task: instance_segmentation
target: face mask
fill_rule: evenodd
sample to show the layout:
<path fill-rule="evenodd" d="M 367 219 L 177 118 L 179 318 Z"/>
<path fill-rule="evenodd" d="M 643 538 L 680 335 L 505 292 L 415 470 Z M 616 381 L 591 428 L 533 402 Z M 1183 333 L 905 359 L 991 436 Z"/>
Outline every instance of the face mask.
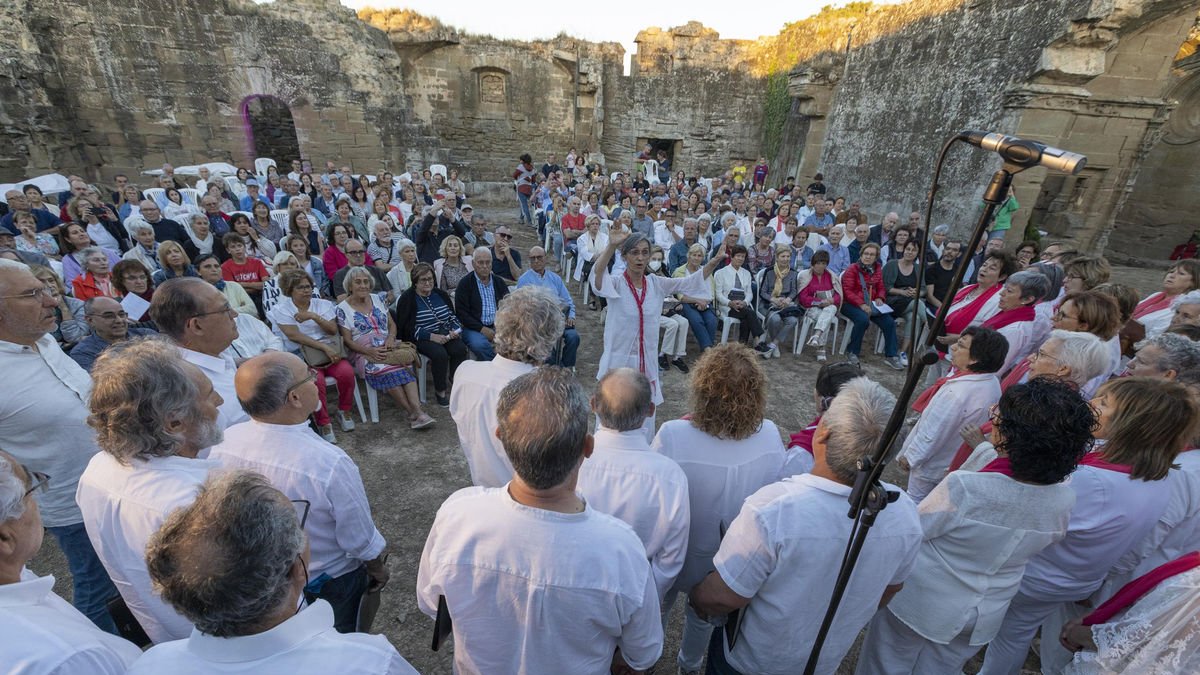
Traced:
<path fill-rule="evenodd" d="M 651 260 L 649 264 L 650 269 L 655 272 L 659 271 L 662 265 L 662 262 L 658 260 Z"/>

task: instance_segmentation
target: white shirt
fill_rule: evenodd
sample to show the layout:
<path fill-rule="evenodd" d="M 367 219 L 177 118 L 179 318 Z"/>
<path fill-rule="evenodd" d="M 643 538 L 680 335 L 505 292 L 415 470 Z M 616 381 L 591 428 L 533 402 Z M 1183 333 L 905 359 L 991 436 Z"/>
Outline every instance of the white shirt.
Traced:
<path fill-rule="evenodd" d="M 1027 561 L 1047 546 L 1064 538 L 1075 495 L 1067 484 L 1039 485 L 1024 484 L 997 472 L 954 471 L 917 506 L 924 535 L 913 574 L 887 607 L 891 613 L 924 638 L 947 645 L 968 625 L 973 624 L 968 644 L 985 645 L 996 635 L 1012 598 L 1017 592 Z"/>
<path fill-rule="evenodd" d="M 740 638 L 732 651 L 725 645 L 729 665 L 744 673 L 790 675 L 802 672 L 830 599 L 853 522 L 847 515 L 847 498 L 852 488 L 811 474 L 793 476 L 763 488 L 748 498 L 727 533 L 713 562 L 717 572 L 734 593 L 752 599 L 743 611 Z M 873 615 L 887 586 L 903 583 L 913 568 L 922 536 L 920 522 L 913 501 L 902 493 L 897 501 L 883 510 L 866 541 L 825 643 L 816 672 L 833 674 L 857 636 Z"/>
<path fill-rule="evenodd" d="M 665 220 L 659 220 L 654 223 L 654 243 L 665 251 L 669 250 L 677 241 L 673 235 Z M 676 224 L 673 228 L 680 239 L 683 237 L 683 230 L 681 225 Z"/>
<path fill-rule="evenodd" d="M 53 592 L 54 576 L 39 577 L 28 570 L 22 570 L 20 582 L 0 585 L 0 624 L 3 628 L 3 637 L 0 641 L 0 663 L 22 675 L 121 675 L 141 654 L 141 650 L 128 641 L 100 630 L 80 612 Z"/>
<path fill-rule="evenodd" d="M 999 382 L 994 373 L 973 373 L 946 381 L 933 397 L 906 439 L 900 456 L 907 458 L 912 471 L 931 476 L 944 476 L 962 440 L 958 431 L 965 425 L 980 427 L 988 418 L 990 406 L 999 400 L 1001 393 Z"/>
<path fill-rule="evenodd" d="M 321 342 L 328 342 L 333 336 L 325 332 L 316 321 L 309 319 L 298 323 L 294 317 L 299 310 L 291 298 L 281 296 L 267 317 L 275 326 L 295 326 L 302 335 Z M 326 320 L 335 322 L 336 306 L 332 301 L 319 298 L 311 298 L 308 310 Z M 280 336 L 287 351 L 295 352 L 300 349 L 300 345 L 288 339 L 285 334 Z"/>
<path fill-rule="evenodd" d="M 282 338 L 274 334 L 269 327 L 256 317 L 239 312 L 235 318 L 238 330 L 238 336 L 221 355 L 222 360 L 226 357 L 232 358 L 236 363 L 238 359 L 245 360 L 269 350 L 274 351 L 283 351 Z"/>
<path fill-rule="evenodd" d="M 223 403 L 218 409 L 218 423 L 224 429 L 249 419 L 238 400 L 234 383 L 237 366 L 228 348 L 220 355 L 215 357 L 185 348 L 181 346 L 180 351 L 184 360 L 198 367 L 209 379 L 214 389 L 223 398 Z"/>
<path fill-rule="evenodd" d="M 576 487 L 593 509 L 616 517 L 631 526 L 644 545 L 661 601 L 682 569 L 687 551 L 690 521 L 687 477 L 677 463 L 662 455 L 652 452 L 643 429 L 620 432 L 601 427 L 596 431 L 593 454 L 582 463 Z"/>
<path fill-rule="evenodd" d="M 127 605 L 152 641 L 157 643 L 186 637 L 192 631 L 192 624 L 168 605 L 153 591 L 145 559 L 146 544 L 170 513 L 193 502 L 200 486 L 217 464 L 208 460 L 174 456 L 153 458 L 148 461 L 136 459 L 127 467 L 107 453 L 101 452 L 94 456 L 80 479 L 76 498 L 80 506 L 88 536 L 99 558 Z"/>
<path fill-rule="evenodd" d="M 688 495 L 690 503 L 690 527 L 687 558 L 674 588 L 686 594 L 712 570 L 712 559 L 719 547 L 722 530 L 727 529 L 739 512 L 745 499 L 762 487 L 779 480 L 786 453 L 778 428 L 771 420 L 764 420 L 760 429 L 744 440 L 723 440 L 704 433 L 689 420 L 671 420 L 661 426 L 652 444 L 653 450 L 675 461 L 688 478 Z"/>
<path fill-rule="evenodd" d="M 748 269 L 744 267 L 735 270 L 730 264 L 716 271 L 713 276 L 715 283 L 715 297 L 720 315 L 724 317 L 728 315 L 730 302 L 729 294 L 738 286 L 743 292 L 743 299 L 749 308 L 754 306 L 752 287 L 753 277 Z"/>
<path fill-rule="evenodd" d="M 663 632 L 656 589 L 643 546 L 628 525 L 587 505 L 582 513 L 566 514 L 523 506 L 510 497 L 506 488 L 469 487 L 456 492 L 440 507 L 423 551 L 416 585 L 419 609 L 435 617 L 439 596 L 444 596 L 453 621 L 455 672 L 460 674 L 541 673 L 607 673 L 616 647 L 631 667 L 641 671 L 654 664 L 662 653 Z"/>
<path fill-rule="evenodd" d="M 1151 531 L 1164 511 L 1170 492 L 1165 482 L 1133 480 L 1126 473 L 1082 465 L 1072 475 L 1069 485 L 1076 494 L 1076 504 L 1072 511 L 1067 536 L 1030 560 L 1020 588 L 1023 594 L 1049 600 L 1077 601 L 1087 597 L 1101 585 L 1105 576 L 1122 555 Z"/>
<path fill-rule="evenodd" d="M 473 484 L 484 487 L 501 487 L 513 477 L 513 469 L 502 444 L 495 434 L 498 426 L 497 407 L 501 390 L 511 381 L 534 370 L 533 365 L 508 359 L 498 354 L 492 361 L 467 361 L 461 364 L 455 374 L 455 385 L 450 394 L 450 412 L 456 425 L 461 448 L 467 460 Z"/>
<path fill-rule="evenodd" d="M 9 453 L 31 470 L 45 473 L 53 478 L 46 492 L 35 491 L 44 526 L 55 527 L 76 524 L 82 520 L 75 498 L 75 489 L 79 478 L 91 457 L 98 452 L 93 431 L 86 423 L 92 381 L 87 372 L 63 352 L 51 335 L 45 335 L 31 347 L 0 340 L 0 370 L 4 379 L 3 393 L 0 397 L 0 448 Z"/>
<path fill-rule="evenodd" d="M 1028 355 L 1035 345 L 1040 345 L 1040 342 L 1035 342 L 1035 335 L 1038 330 L 1037 320 L 1035 311 L 1035 321 L 1020 321 L 1008 324 L 997 331 L 1005 337 L 1008 343 L 1008 349 L 1004 363 L 998 373 L 1004 374 Z"/>
<path fill-rule="evenodd" d="M 259 634 L 228 638 L 215 637 L 194 630 L 188 638 L 155 646 L 142 655 L 129 671 L 130 675 L 211 675 L 222 673 L 265 675 L 295 675 L 303 673 L 337 673 L 341 675 L 416 675 L 417 671 L 406 662 L 384 636 L 358 633 L 340 634 L 333 629 L 333 610 L 325 600 L 317 600 L 314 604 L 276 626 Z"/>
<path fill-rule="evenodd" d="M 117 254 L 121 253 L 119 242 L 107 230 L 100 222 L 89 224 L 86 227 L 87 232 L 91 238 L 98 246 L 112 251 Z"/>
<path fill-rule="evenodd" d="M 584 263 L 592 261 L 596 257 L 608 246 L 608 235 L 598 230 L 594 238 L 590 233 L 586 231 L 577 239 L 577 247 L 578 255 L 573 278 L 577 281 L 582 280 L 582 272 Z"/>
<path fill-rule="evenodd" d="M 305 527 L 311 550 L 309 577 L 314 579 L 324 573 L 334 578 L 355 570 L 365 561 L 373 560 L 383 551 L 386 542 L 374 523 L 359 471 L 354 461 L 340 448 L 324 440 L 305 423 L 294 425 L 278 425 L 251 420 L 226 429 L 224 441 L 211 449 L 210 458 L 224 467 L 247 469 L 264 475 L 276 488 L 290 499 L 304 499 L 311 503 Z"/>
<path fill-rule="evenodd" d="M 600 359 L 597 375 L 598 380 L 610 370 L 626 366 L 640 371 L 644 364 L 644 373 L 651 382 L 653 404 L 658 405 L 663 402 L 657 362 L 659 329 L 664 297 L 680 294 L 706 299 L 712 296 L 711 285 L 701 270 L 681 278 L 664 277 L 652 274 L 644 274 L 644 297 L 640 318 L 633 294 L 624 276 L 618 273 L 605 272 L 600 286 L 596 282 L 597 269 L 593 268 L 589 281 L 595 294 L 609 300 L 604 332 L 604 349 Z M 639 317 L 642 327 L 642 340 L 639 344 Z"/>

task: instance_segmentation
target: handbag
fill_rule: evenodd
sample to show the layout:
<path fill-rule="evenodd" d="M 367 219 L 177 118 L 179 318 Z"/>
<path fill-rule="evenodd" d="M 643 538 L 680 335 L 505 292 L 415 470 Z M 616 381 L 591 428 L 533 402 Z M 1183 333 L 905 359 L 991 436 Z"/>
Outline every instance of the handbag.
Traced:
<path fill-rule="evenodd" d="M 326 352 L 308 345 L 301 345 L 301 355 L 306 364 L 314 368 L 321 368 L 331 364 L 332 360 Z M 328 337 L 320 341 L 332 347 L 341 357 L 345 358 L 345 350 L 343 341 L 341 335 L 335 334 Z"/>
<path fill-rule="evenodd" d="M 384 352 L 385 356 L 383 363 L 395 366 L 408 366 L 417 360 L 417 350 L 415 344 L 399 340 L 393 348 Z"/>

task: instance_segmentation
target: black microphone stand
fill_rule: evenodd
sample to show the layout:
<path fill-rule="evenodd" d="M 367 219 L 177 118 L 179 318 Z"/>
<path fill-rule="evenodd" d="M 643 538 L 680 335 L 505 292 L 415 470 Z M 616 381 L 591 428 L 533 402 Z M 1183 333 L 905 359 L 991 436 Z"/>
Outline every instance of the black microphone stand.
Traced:
<path fill-rule="evenodd" d="M 880 478 L 908 410 L 908 404 L 927 366 L 935 364 L 939 357 L 934 345 L 955 296 L 960 289 L 967 267 L 966 263 L 974 254 L 997 207 L 1007 200 L 1014 175 L 1039 163 L 1035 155 L 1027 162 L 1014 162 L 1011 157 L 994 174 L 984 192 L 985 207 L 974 229 L 969 246 L 965 250 L 972 253 L 961 258 L 954 277 L 926 337 L 923 353 L 911 362 L 904 385 L 879 442 L 872 454 L 859 460 L 855 482 L 848 500 L 851 505 L 847 516 L 855 521 L 826 613 L 811 650 L 804 674 L 815 675 L 821 651 L 868 534 L 878 515 L 886 506 L 899 498 L 899 492 L 885 490 Z M 918 279 L 925 279 L 926 253 L 932 210 L 942 166 L 951 146 L 963 138 L 955 137 L 946 142 L 938 159 L 933 185 L 929 194 L 918 265 Z M 917 345 L 917 320 L 911 322 L 912 344 Z"/>

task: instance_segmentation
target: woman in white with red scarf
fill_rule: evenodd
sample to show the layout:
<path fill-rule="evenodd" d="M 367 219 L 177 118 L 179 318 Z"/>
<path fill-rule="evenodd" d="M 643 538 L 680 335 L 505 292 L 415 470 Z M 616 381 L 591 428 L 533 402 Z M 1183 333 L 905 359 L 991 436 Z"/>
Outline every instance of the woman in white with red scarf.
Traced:
<path fill-rule="evenodd" d="M 659 326 L 664 297 L 679 293 L 694 297 L 711 298 L 712 290 L 708 280 L 725 254 L 724 243 L 708 263 L 698 271 L 681 278 L 647 275 L 646 270 L 650 259 L 651 243 L 643 234 L 619 230 L 609 232 L 608 244 L 595 260 L 589 282 L 596 295 L 607 299 L 608 305 L 604 334 L 604 348 L 598 367 L 597 379 L 613 368 L 633 367 L 646 375 L 651 384 L 653 401 L 656 406 L 664 402 L 657 364 Z M 619 247 L 626 267 L 621 275 L 608 274 L 607 264 Z M 652 413 L 647 419 L 645 427 L 648 440 L 653 438 L 656 418 Z"/>

